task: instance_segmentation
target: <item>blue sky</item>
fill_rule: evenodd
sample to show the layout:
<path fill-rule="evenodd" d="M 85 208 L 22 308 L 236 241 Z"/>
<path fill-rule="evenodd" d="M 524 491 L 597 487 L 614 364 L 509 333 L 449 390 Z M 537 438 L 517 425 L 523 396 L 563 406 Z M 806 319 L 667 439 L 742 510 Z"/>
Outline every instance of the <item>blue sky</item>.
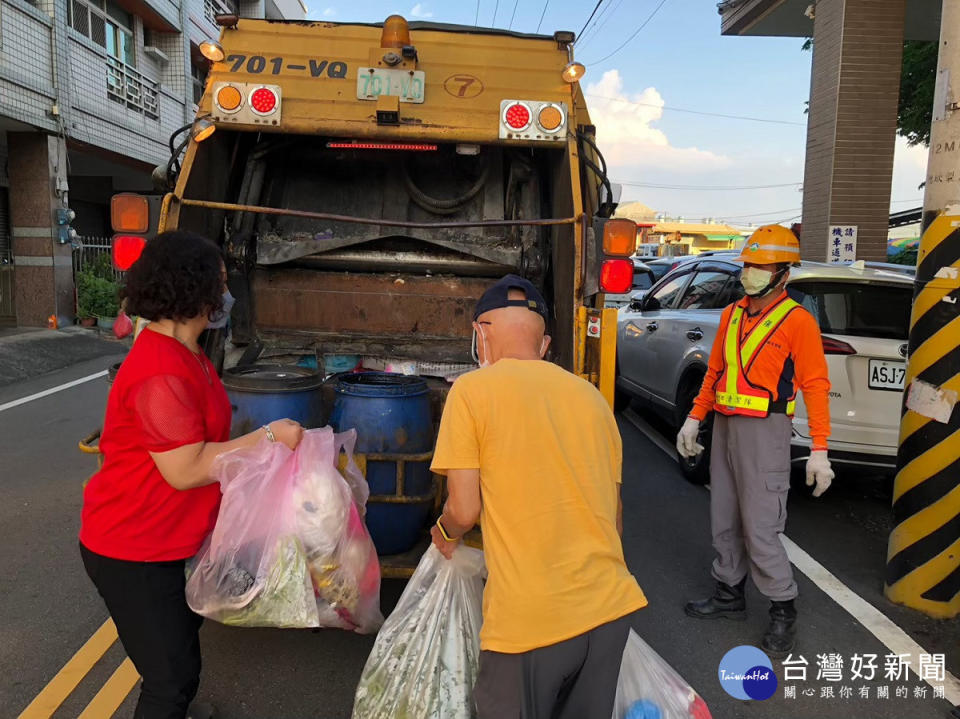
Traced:
<path fill-rule="evenodd" d="M 582 83 L 614 181 L 671 187 L 624 186 L 624 200 L 639 200 L 658 211 L 694 221 L 709 217 L 740 224 L 790 220 L 801 213 L 800 184 L 802 180 L 805 143 L 804 103 L 809 93 L 811 53 L 802 51 L 800 38 L 721 37 L 720 20 L 713 0 L 668 0 L 634 39 L 612 57 L 603 59 L 631 36 L 655 9 L 661 0 L 604 0 L 598 12 L 599 22 L 576 46 L 576 58 L 588 67 Z M 474 25 L 478 6 L 474 0 L 407 2 L 372 0 L 308 0 L 311 18 L 345 22 L 378 22 L 395 12 L 408 18 Z M 899 143 L 894 175 L 892 207 L 898 210 L 921 206 L 926 150 Z M 541 0 L 479 0 L 479 25 L 506 28 L 535 32 L 546 2 Z M 580 31 L 595 3 L 591 0 L 548 0 L 540 31 L 548 34 L 559 29 Z M 773 120 L 777 122 L 759 122 L 682 112 L 672 108 Z M 707 187 L 748 187 L 786 185 L 761 189 L 701 189 Z"/>

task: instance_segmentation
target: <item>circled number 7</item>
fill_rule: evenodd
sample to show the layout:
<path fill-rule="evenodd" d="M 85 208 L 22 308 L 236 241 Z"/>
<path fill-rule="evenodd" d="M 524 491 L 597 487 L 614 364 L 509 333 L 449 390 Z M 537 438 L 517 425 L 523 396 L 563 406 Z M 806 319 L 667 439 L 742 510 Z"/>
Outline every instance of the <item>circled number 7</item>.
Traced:
<path fill-rule="evenodd" d="M 466 92 L 469 87 L 476 82 L 476 78 L 469 76 L 455 76 L 453 79 L 454 82 L 460 83 L 460 87 L 457 96 L 460 97 L 465 97 Z"/>

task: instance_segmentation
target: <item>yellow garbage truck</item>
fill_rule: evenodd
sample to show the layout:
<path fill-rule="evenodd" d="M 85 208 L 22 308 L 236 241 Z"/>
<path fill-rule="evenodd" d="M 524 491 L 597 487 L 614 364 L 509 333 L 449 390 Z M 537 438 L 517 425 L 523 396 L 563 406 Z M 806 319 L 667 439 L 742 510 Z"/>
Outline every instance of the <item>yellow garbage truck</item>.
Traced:
<path fill-rule="evenodd" d="M 586 69 L 573 59 L 574 33 L 532 34 L 406 20 L 396 14 L 377 24 L 258 20 L 220 15 L 221 37 L 199 48 L 212 63 L 196 119 L 183 129 L 184 141 L 154 177 L 167 189 L 161 200 L 143 205 L 152 218 L 142 223 L 136 211 L 114 212 L 116 243 L 128 259 L 140 233 L 186 228 L 216 240 L 223 247 L 233 296 L 232 341 L 274 357 L 318 356 L 322 370 L 326 358 L 363 358 L 364 366 L 382 369 L 398 362 L 416 374 L 449 377 L 471 363 L 471 308 L 487 286 L 506 273 L 518 273 L 540 287 L 553 310 L 551 360 L 596 384 L 611 404 L 614 394 L 616 311 L 604 309 L 604 293 L 624 293 L 631 287 L 637 228 L 631 220 L 610 219 L 617 204 L 579 83 Z M 446 382 L 432 383 L 436 407 L 441 406 Z"/>

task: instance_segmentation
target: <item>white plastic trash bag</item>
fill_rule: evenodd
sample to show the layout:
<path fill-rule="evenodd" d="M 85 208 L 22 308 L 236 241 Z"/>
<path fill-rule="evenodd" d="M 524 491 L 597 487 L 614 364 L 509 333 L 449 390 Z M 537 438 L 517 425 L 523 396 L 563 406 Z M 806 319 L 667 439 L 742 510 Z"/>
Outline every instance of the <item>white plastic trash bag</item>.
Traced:
<path fill-rule="evenodd" d="M 612 719 L 711 719 L 711 715 L 704 701 L 677 672 L 631 629 L 623 654 Z"/>
<path fill-rule="evenodd" d="M 382 627 L 364 669 L 357 689 L 352 717 L 356 719 L 470 719 L 476 715 L 472 695 L 479 665 L 479 634 L 482 621 L 481 605 L 485 568 L 482 551 L 464 546 L 457 547 L 451 560 L 446 559 L 432 545 L 424 555 L 395 608 Z"/>
<path fill-rule="evenodd" d="M 186 594 L 188 605 L 197 613 L 217 621 L 235 626 L 292 628 L 333 627 L 365 633 L 374 632 L 383 623 L 379 608 L 380 573 L 376 551 L 362 518 L 363 507 L 358 502 L 366 499 L 366 484 L 351 458 L 356 433 L 337 435 L 329 428 L 306 431 L 296 450 L 264 440 L 253 447 L 232 451 L 218 457 L 213 470 L 223 494 L 215 529 L 188 567 Z M 335 467 L 342 449 L 348 454 L 347 479 Z"/>

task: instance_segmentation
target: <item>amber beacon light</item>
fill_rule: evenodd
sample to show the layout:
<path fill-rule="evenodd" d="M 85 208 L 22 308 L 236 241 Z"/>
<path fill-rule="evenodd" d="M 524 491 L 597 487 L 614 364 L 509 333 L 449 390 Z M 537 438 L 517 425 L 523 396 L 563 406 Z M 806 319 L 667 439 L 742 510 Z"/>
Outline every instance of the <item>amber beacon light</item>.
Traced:
<path fill-rule="evenodd" d="M 384 21 L 381 39 L 381 48 L 396 48 L 401 49 L 412 44 L 408 24 L 406 20 L 400 15 L 391 15 Z"/>

